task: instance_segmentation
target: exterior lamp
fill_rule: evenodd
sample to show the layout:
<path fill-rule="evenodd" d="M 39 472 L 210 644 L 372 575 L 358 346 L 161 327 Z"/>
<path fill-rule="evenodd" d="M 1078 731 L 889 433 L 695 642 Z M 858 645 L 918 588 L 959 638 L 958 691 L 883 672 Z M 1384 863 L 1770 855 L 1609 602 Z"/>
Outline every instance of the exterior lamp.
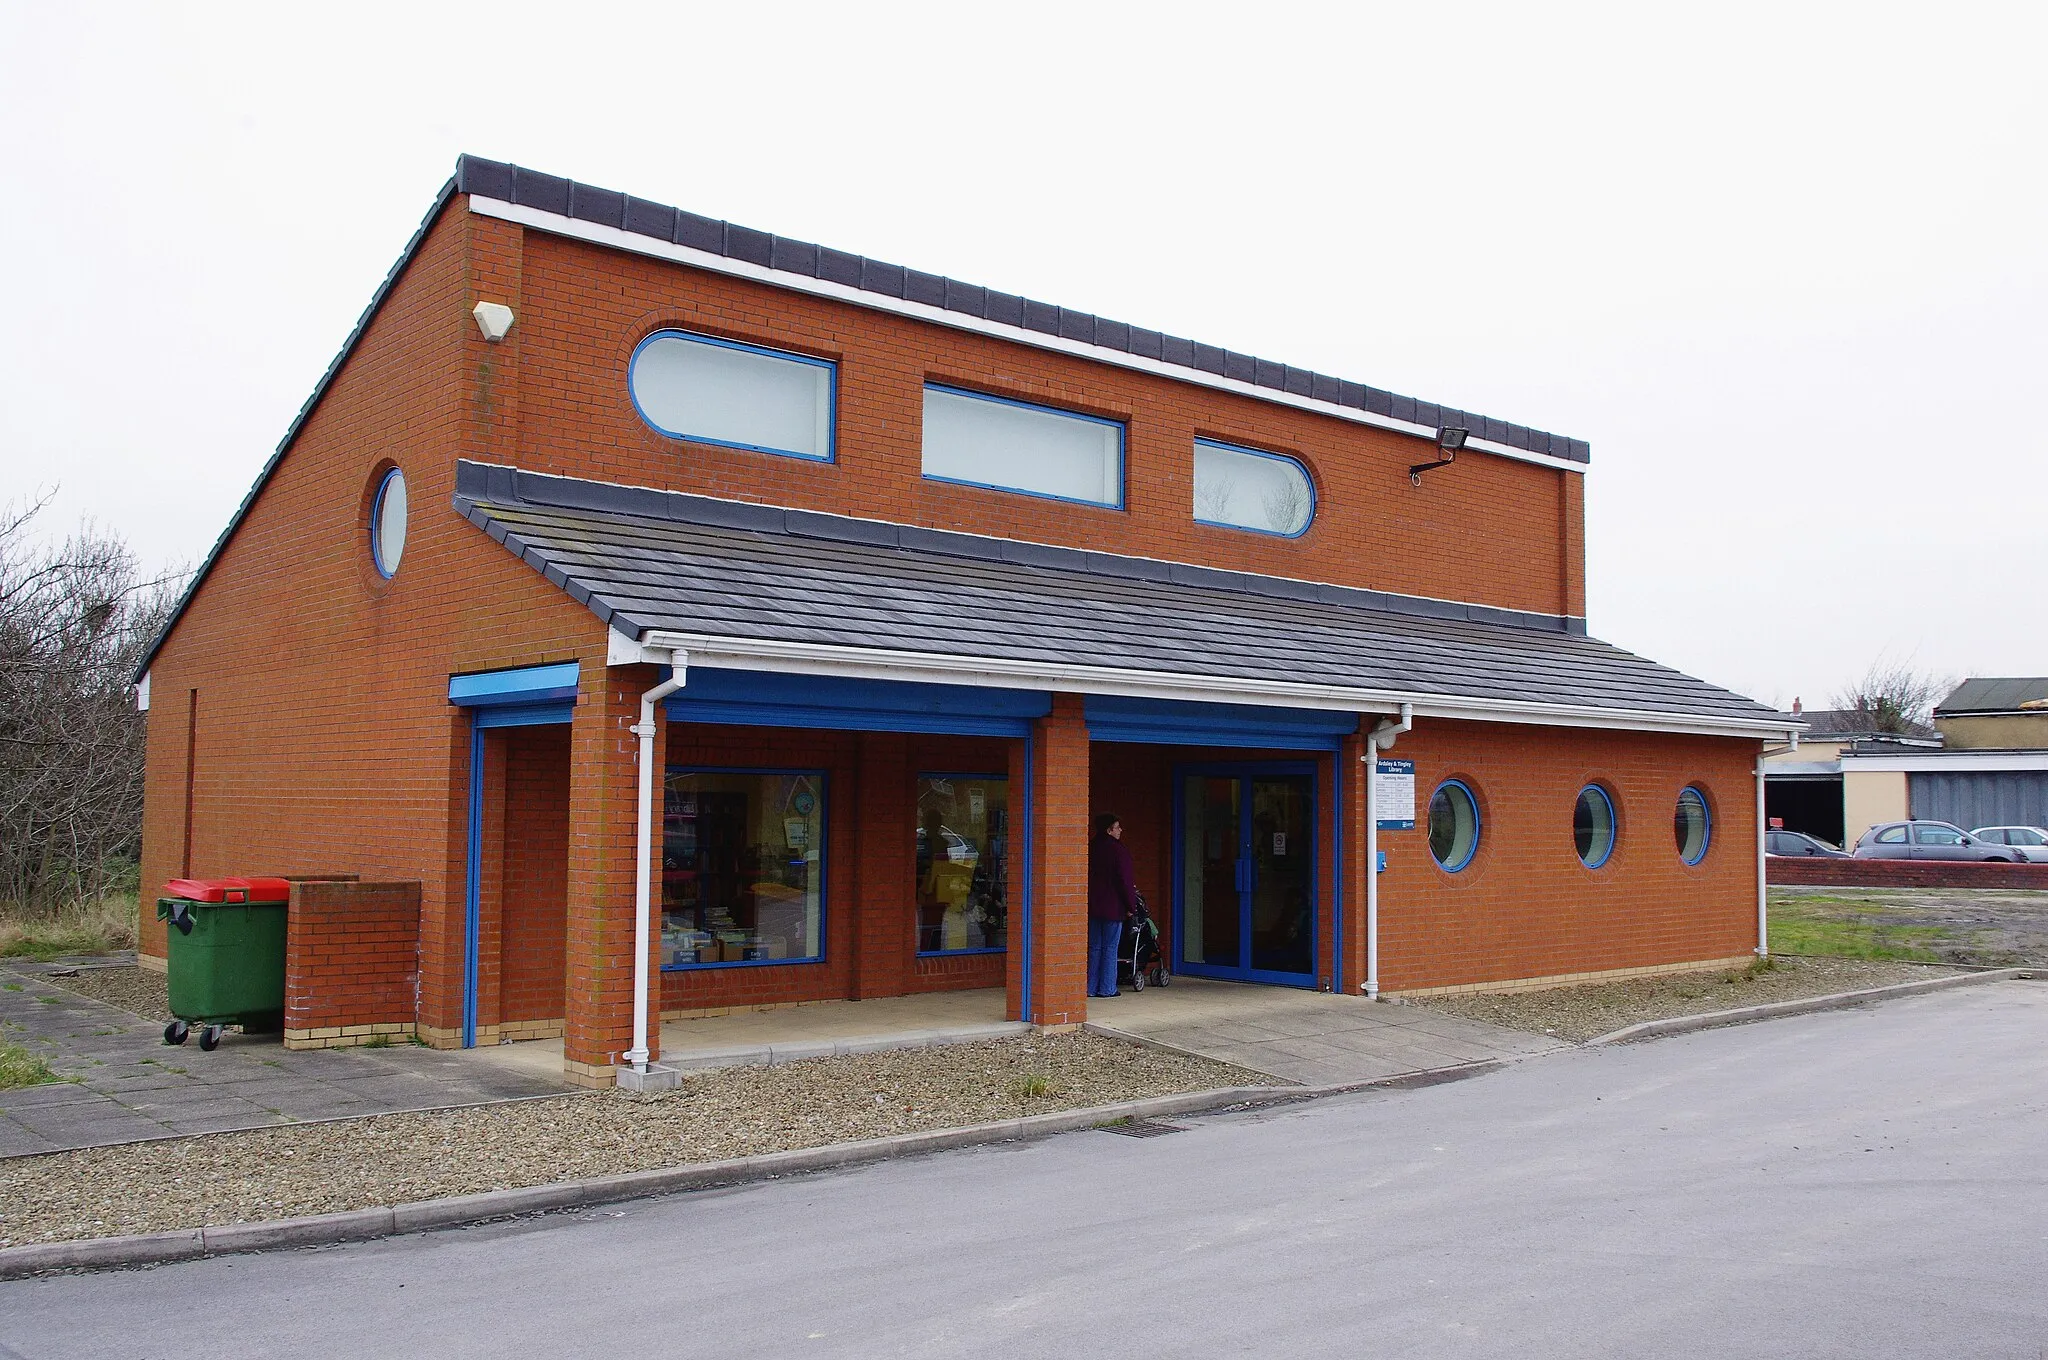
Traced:
<path fill-rule="evenodd" d="M 1420 486 L 1422 472 L 1447 465 L 1454 461 L 1457 451 L 1464 447 L 1469 437 L 1469 431 L 1466 427 L 1444 426 L 1437 430 L 1437 441 L 1439 457 L 1431 461 L 1413 465 L 1409 468 L 1411 485 Z"/>

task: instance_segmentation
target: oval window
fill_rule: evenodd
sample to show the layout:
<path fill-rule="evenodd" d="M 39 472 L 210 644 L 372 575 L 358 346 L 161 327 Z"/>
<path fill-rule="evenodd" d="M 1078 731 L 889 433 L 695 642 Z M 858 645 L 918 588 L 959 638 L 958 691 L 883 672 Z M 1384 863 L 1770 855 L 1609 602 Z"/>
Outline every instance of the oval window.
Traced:
<path fill-rule="evenodd" d="M 1429 804 L 1428 828 L 1430 849 L 1437 863 L 1447 871 L 1456 872 L 1469 865 L 1476 853 L 1480 832 L 1479 817 L 1476 801 L 1470 788 L 1458 780 L 1449 780 L 1438 787 Z"/>
<path fill-rule="evenodd" d="M 1682 790 L 1677 801 L 1674 818 L 1674 830 L 1677 849 L 1686 865 L 1696 865 L 1704 858 L 1710 841 L 1711 830 L 1710 815 L 1703 795 L 1699 789 L 1690 786 Z"/>
<path fill-rule="evenodd" d="M 1295 538 L 1306 532 L 1314 516 L 1316 502 L 1312 480 L 1302 463 L 1284 456 L 1198 439 L 1194 448 L 1194 517 L 1197 522 Z"/>
<path fill-rule="evenodd" d="M 408 505 L 406 483 L 402 471 L 394 467 L 385 473 L 373 499 L 370 521 L 370 530 L 373 559 L 380 575 L 391 578 L 398 568 L 406 542 Z"/>
<path fill-rule="evenodd" d="M 1607 792 L 1597 784 L 1585 786 L 1579 793 L 1574 814 L 1574 837 L 1578 856 L 1588 868 L 1600 868 L 1613 852 L 1616 840 L 1616 820 L 1613 804 Z"/>

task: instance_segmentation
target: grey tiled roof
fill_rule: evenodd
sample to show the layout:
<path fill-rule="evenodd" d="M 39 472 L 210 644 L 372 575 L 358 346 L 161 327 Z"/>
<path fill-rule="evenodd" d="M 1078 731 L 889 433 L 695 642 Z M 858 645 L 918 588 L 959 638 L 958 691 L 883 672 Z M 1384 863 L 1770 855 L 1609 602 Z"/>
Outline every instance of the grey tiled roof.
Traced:
<path fill-rule="evenodd" d="M 1772 709 L 1584 636 L 1576 620 L 1368 592 L 522 472 L 465 462 L 458 465 L 457 510 L 625 635 L 638 638 L 655 631 L 1001 660 L 1053 667 L 1097 667 L 1531 704 L 1589 707 L 1676 717 L 1765 722 L 1779 717 Z"/>
<path fill-rule="evenodd" d="M 2022 704 L 2038 701 L 2048 701 L 2048 677 L 1972 677 L 1961 682 L 1933 711 L 1940 716 L 1980 713 L 2011 712 L 2019 709 Z"/>
<path fill-rule="evenodd" d="M 1577 440 L 1116 321 L 757 230 L 520 167 L 466 155 L 458 159 L 454 189 L 775 269 L 1097 346 L 1432 428 L 1463 426 L 1475 437 L 1521 450 L 1583 463 L 1591 461 L 1588 443 Z"/>

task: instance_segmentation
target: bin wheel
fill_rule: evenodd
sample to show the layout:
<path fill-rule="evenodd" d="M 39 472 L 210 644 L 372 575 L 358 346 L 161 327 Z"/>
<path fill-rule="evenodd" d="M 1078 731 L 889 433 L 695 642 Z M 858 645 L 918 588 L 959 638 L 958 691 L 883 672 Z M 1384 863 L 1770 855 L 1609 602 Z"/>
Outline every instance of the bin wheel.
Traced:
<path fill-rule="evenodd" d="M 199 1045 L 202 1050 L 210 1052 L 217 1048 L 224 1028 L 219 1025 L 207 1025 L 201 1031 L 199 1037 Z"/>
<path fill-rule="evenodd" d="M 166 1045 L 182 1045 L 186 1042 L 190 1032 L 189 1025 L 184 1020 L 173 1020 L 165 1026 L 163 1033 L 163 1040 Z"/>
<path fill-rule="evenodd" d="M 1143 971 L 1134 971 L 1132 982 L 1133 991 L 1141 992 L 1146 988 L 1146 979 Z"/>

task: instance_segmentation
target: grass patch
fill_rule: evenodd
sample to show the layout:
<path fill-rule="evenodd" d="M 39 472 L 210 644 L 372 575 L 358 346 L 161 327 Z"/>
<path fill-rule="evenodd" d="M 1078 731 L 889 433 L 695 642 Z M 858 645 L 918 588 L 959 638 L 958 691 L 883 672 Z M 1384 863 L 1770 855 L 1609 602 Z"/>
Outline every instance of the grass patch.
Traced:
<path fill-rule="evenodd" d="M 1872 914 L 1866 904 L 1845 902 L 1829 904 L 1848 907 L 1857 919 L 1845 920 L 1815 908 L 1823 904 L 1815 899 L 1775 902 L 1770 909 L 1769 946 L 1772 952 L 1857 959 L 1914 962 L 1942 962 L 1944 957 L 1933 947 L 1949 939 L 1951 933 L 1940 926 L 1891 926 L 1868 918 Z"/>
<path fill-rule="evenodd" d="M 46 909 L 12 902 L 0 903 L 0 958 L 19 957 L 44 962 L 70 955 L 102 955 L 135 947 L 138 899 L 132 894 L 113 893 Z"/>
<path fill-rule="evenodd" d="M 0 1090 L 8 1090 L 48 1083 L 58 1079 L 45 1062 L 20 1046 L 0 1042 Z"/>

